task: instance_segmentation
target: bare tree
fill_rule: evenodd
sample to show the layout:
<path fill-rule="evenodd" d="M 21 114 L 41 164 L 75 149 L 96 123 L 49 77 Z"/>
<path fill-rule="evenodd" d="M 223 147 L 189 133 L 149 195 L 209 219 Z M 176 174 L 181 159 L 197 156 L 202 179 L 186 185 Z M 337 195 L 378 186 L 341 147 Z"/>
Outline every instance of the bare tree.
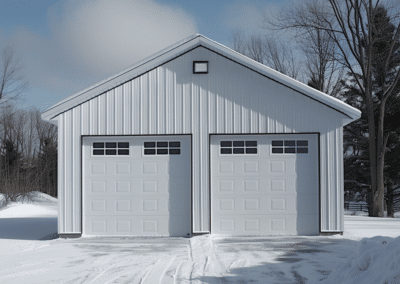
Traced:
<path fill-rule="evenodd" d="M 50 195 L 57 196 L 57 127 L 41 119 L 40 111 L 34 108 L 28 110 L 22 109 L 18 109 L 15 104 L 7 103 L 0 113 L 0 191 L 5 197 L 0 207 L 10 202 L 22 199 L 29 199 L 31 191 L 36 191 L 45 192 Z"/>
<path fill-rule="evenodd" d="M 0 106 L 5 104 L 10 101 L 18 99 L 21 94 L 27 87 L 27 83 L 22 74 L 23 67 L 22 67 L 20 59 L 17 56 L 15 50 L 12 45 L 7 45 L 0 53 L 1 58 L 0 59 Z"/>
<path fill-rule="evenodd" d="M 292 49 L 288 48 L 288 45 L 283 41 L 277 41 L 275 37 L 265 37 L 265 44 L 266 52 L 265 50 L 266 58 L 266 65 L 286 75 L 295 79 L 300 79 L 299 73 L 300 75 L 301 66 L 300 62 L 297 58 Z"/>
<path fill-rule="evenodd" d="M 247 45 L 245 35 L 242 29 L 236 29 L 232 31 L 233 45 L 233 49 L 238 52 L 242 54 L 247 56 Z"/>
<path fill-rule="evenodd" d="M 308 85 L 320 91 L 332 96 L 338 97 L 344 86 L 343 82 L 344 66 L 335 61 L 337 50 L 334 43 L 326 31 L 313 28 L 309 28 L 299 40 L 299 44 L 306 58 L 306 71 L 309 79 L 308 81 Z"/>
<path fill-rule="evenodd" d="M 267 36 L 259 34 L 254 34 L 248 37 L 244 33 L 241 29 L 237 29 L 232 32 L 233 38 L 233 46 L 234 50 L 256 61 L 295 79 L 298 79 L 300 73 L 301 65 L 294 53 L 283 41 L 278 41 L 272 36 Z"/>
<path fill-rule="evenodd" d="M 297 29 L 301 34 L 312 28 L 326 32 L 334 44 L 338 52 L 334 58 L 347 69 L 354 79 L 357 87 L 360 91 L 365 102 L 368 119 L 368 130 L 371 190 L 369 194 L 370 209 L 369 216 L 384 217 L 384 159 L 389 135 L 384 133 L 384 117 L 387 99 L 398 94 L 394 91 L 400 79 L 400 71 L 389 64 L 394 55 L 394 47 L 400 33 L 399 6 L 398 2 L 393 2 L 395 6 L 389 7 L 389 1 L 384 2 L 377 0 L 307 0 L 305 1 L 297 1 L 280 13 L 274 22 L 268 21 L 279 29 Z M 374 103 L 373 74 L 373 61 L 374 43 L 383 40 L 381 37 L 385 26 L 381 26 L 374 21 L 381 4 L 392 13 L 390 19 L 395 29 L 389 43 L 389 47 L 383 59 L 381 58 L 384 74 L 391 74 L 393 80 L 382 80 L 380 100 L 378 104 Z M 377 119 L 374 116 L 374 108 L 378 109 Z"/>

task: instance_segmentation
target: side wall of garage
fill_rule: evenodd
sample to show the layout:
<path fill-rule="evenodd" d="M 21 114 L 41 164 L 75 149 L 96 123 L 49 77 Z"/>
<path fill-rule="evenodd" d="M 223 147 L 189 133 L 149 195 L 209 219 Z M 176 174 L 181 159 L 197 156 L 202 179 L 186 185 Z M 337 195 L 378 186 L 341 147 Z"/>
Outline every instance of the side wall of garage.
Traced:
<path fill-rule="evenodd" d="M 285 133 L 320 132 L 321 231 L 343 231 L 343 192 L 342 121 L 347 117 L 335 110 L 266 77 L 215 52 L 203 47 L 198 47 L 117 87 L 63 113 L 57 117 L 59 133 L 59 182 L 58 186 L 59 206 L 59 233 L 81 233 L 81 135 L 137 135 L 160 134 L 192 134 L 193 140 L 192 158 L 193 162 L 193 232 L 206 232 L 210 231 L 209 214 L 209 134 L 248 133 Z M 192 74 L 193 60 L 209 61 L 209 74 Z"/>

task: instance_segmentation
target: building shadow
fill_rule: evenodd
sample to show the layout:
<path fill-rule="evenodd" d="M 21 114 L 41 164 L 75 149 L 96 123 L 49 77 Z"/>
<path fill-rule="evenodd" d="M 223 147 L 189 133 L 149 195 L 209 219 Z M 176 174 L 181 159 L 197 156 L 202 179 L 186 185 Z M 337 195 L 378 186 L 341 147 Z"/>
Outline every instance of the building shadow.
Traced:
<path fill-rule="evenodd" d="M 0 218 L 0 239 L 7 239 L 30 240 L 48 240 L 53 239 L 58 237 L 57 232 L 57 217 L 34 217 L 30 218 Z"/>

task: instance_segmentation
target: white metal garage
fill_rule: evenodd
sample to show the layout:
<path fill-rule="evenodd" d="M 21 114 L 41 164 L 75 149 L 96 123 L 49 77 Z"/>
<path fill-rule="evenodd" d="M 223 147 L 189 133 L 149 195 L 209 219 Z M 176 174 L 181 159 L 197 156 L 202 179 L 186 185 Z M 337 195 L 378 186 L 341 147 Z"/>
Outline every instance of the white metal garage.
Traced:
<path fill-rule="evenodd" d="M 63 237 L 78 237 L 82 235 L 133 236 L 185 236 L 189 234 L 267 235 L 286 234 L 311 235 L 341 233 L 344 229 L 343 162 L 343 126 L 359 118 L 360 111 L 338 100 L 269 68 L 201 35 L 193 35 L 115 75 L 61 101 L 44 112 L 42 118 L 58 125 L 58 166 L 59 234 Z M 175 147 L 180 142 L 180 154 L 173 154 Z"/>
<path fill-rule="evenodd" d="M 118 236 L 124 235 L 145 236 L 187 236 L 191 234 L 191 145 L 190 136 L 145 136 L 83 137 L 83 235 L 95 235 Z"/>
<path fill-rule="evenodd" d="M 319 231 L 319 201 L 318 144 L 318 135 L 314 134 L 272 135 L 211 135 L 211 232 L 215 234 L 238 235 L 316 235 Z"/>

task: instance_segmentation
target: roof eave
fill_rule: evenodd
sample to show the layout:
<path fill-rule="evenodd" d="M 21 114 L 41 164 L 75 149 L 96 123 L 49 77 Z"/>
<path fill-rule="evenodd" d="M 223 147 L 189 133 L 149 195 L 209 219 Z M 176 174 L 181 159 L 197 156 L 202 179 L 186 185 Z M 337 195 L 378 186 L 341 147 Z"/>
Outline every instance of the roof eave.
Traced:
<path fill-rule="evenodd" d="M 360 118 L 361 113 L 358 109 L 354 108 L 339 100 L 323 93 L 270 68 L 251 59 L 231 49 L 201 35 L 195 34 L 173 45 L 168 47 L 157 53 L 139 62 L 127 69 L 115 75 L 85 89 L 65 99 L 43 112 L 42 119 L 49 121 L 53 120 L 56 116 L 86 101 L 134 78 L 188 51 L 201 45 L 257 72 L 275 81 L 322 103 L 327 105 L 343 114 L 351 120 L 350 122 Z"/>

